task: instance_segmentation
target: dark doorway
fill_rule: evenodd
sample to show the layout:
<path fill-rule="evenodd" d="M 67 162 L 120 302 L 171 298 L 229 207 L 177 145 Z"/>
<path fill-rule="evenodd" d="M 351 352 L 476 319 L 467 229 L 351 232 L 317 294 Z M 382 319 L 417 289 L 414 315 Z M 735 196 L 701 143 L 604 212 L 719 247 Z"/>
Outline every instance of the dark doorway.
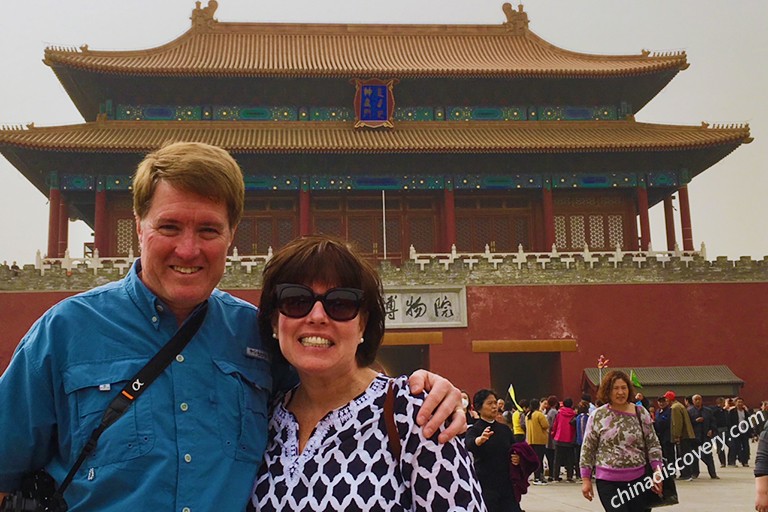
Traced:
<path fill-rule="evenodd" d="M 490 354 L 491 385 L 496 392 L 508 399 L 507 391 L 510 384 L 514 385 L 517 400 L 536 398 L 553 394 L 560 396 L 562 391 L 561 357 L 559 352 L 533 353 L 494 353 Z"/>
<path fill-rule="evenodd" d="M 428 345 L 413 345 L 409 346 L 382 346 L 379 350 L 376 363 L 382 367 L 378 369 L 390 376 L 409 375 L 416 370 L 421 368 L 428 369 L 429 361 L 429 349 Z"/>

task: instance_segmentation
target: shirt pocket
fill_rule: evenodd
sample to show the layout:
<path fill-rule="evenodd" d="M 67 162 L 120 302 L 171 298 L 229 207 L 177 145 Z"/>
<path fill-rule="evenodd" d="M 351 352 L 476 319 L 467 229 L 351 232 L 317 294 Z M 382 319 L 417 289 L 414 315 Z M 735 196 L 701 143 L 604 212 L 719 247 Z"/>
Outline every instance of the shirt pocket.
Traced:
<path fill-rule="evenodd" d="M 216 374 L 216 397 L 215 402 L 219 424 L 219 433 L 225 454 L 237 460 L 260 463 L 266 446 L 267 430 L 267 403 L 270 396 L 272 383 L 270 364 L 265 360 L 258 359 L 241 364 L 215 358 Z"/>
<path fill-rule="evenodd" d="M 148 362 L 143 359 L 124 359 L 77 364 L 67 369 L 63 375 L 64 389 L 75 408 L 73 416 L 78 419 L 72 423 L 73 450 L 78 454 L 100 422 L 107 407 L 128 381 Z M 108 427 L 99 438 L 95 451 L 85 462 L 90 466 L 101 466 L 133 459 L 142 456 L 151 450 L 154 444 L 151 392 L 147 391 L 136 400 L 115 423 Z"/>

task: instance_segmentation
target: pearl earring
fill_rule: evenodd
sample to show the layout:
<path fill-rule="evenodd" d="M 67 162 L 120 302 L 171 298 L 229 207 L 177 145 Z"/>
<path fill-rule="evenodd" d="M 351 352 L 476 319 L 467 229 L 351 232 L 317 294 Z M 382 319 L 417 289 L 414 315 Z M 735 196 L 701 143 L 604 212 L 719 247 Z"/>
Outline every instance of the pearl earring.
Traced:
<path fill-rule="evenodd" d="M 272 334 L 272 338 L 277 339 L 278 339 L 278 335 L 277 334 L 273 332 Z"/>
<path fill-rule="evenodd" d="M 359 343 L 360 344 L 364 343 L 364 341 L 365 341 L 363 337 L 361 337 Z"/>

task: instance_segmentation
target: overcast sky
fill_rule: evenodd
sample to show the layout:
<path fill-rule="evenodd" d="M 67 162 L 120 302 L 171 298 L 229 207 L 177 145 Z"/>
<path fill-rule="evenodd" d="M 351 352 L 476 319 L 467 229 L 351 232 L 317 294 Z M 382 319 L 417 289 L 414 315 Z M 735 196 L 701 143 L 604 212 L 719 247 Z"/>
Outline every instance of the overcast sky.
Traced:
<path fill-rule="evenodd" d="M 709 260 L 723 254 L 735 259 L 744 254 L 758 259 L 768 254 L 768 199 L 768 100 L 768 0 L 645 0 L 638 2 L 611 0 L 530 0 L 524 3 L 533 31 L 551 43 L 570 50 L 598 54 L 638 54 L 643 48 L 655 51 L 686 51 L 690 65 L 637 115 L 637 121 L 693 125 L 702 123 L 749 123 L 754 139 L 693 180 L 689 186 L 694 242 L 697 248 L 705 242 Z M 83 121 L 51 70 L 41 62 L 46 45 L 78 47 L 86 43 L 93 50 L 126 50 L 151 48 L 174 39 L 188 29 L 194 0 L 27 0 L 7 2 L 0 20 L 0 57 L 3 71 L 0 83 L 0 125 L 34 123 L 38 126 L 75 124 Z M 426 23 L 450 24 L 461 23 L 499 24 L 505 21 L 501 0 L 394 0 L 374 2 L 370 0 L 292 1 L 220 0 L 216 19 L 235 22 Z M 0 260 L 33 263 L 36 250 L 47 250 L 48 200 L 32 186 L 4 158 L 0 157 L 0 217 L 5 221 L 0 241 Z M 92 240 L 91 231 L 82 221 L 70 225 L 70 255 L 81 256 L 83 243 Z M 660 204 L 651 210 L 652 242 L 654 249 L 665 249 L 663 209 Z"/>

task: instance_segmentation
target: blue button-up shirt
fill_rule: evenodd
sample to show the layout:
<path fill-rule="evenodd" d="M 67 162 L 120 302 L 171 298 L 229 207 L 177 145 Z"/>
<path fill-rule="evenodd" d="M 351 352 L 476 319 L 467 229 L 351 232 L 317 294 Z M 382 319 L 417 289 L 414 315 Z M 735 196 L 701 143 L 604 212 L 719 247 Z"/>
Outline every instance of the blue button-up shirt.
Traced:
<path fill-rule="evenodd" d="M 242 510 L 248 499 L 266 443 L 267 405 L 273 384 L 268 354 L 258 335 L 256 307 L 216 289 L 210 298 L 206 320 L 187 346 L 115 424 L 104 432 L 93 455 L 85 461 L 65 495 L 71 511 L 168 511 L 189 512 Z M 44 466 L 59 483 L 64 479 L 94 428 L 98 426 L 106 406 L 122 388 L 175 333 L 178 322 L 167 306 L 149 291 L 138 278 L 139 261 L 124 279 L 66 299 L 41 316 L 22 340 L 0 384 L 0 492 L 16 489 L 23 474 Z"/>

